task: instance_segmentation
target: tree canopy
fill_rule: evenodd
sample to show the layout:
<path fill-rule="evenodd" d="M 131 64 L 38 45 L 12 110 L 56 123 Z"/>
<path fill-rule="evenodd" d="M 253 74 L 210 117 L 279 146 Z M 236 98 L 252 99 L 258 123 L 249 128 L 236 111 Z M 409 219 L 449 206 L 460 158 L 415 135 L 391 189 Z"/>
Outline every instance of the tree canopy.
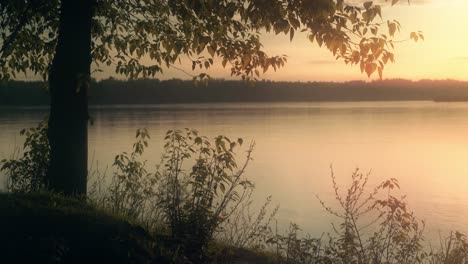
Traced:
<path fill-rule="evenodd" d="M 382 6 L 372 1 L 362 2 L 358 5 L 342 0 L 182 0 L 177 1 L 157 0 L 95 0 L 95 10 L 92 27 L 92 56 L 94 67 L 98 69 L 102 65 L 113 67 L 116 73 L 132 78 L 153 76 L 178 63 L 185 57 L 192 63 L 192 68 L 209 69 L 217 59 L 235 75 L 248 79 L 255 79 L 268 70 L 281 68 L 287 61 L 286 55 L 269 55 L 264 51 L 260 36 L 265 33 L 284 34 L 293 40 L 297 31 L 306 32 L 310 41 L 326 48 L 337 58 L 348 64 L 359 64 L 361 71 L 370 76 L 376 72 L 381 76 L 386 63 L 394 60 L 394 37 L 401 27 L 397 20 L 382 20 Z M 45 80 L 54 55 L 58 34 L 60 7 L 60 0 L 1 0 L 0 7 L 0 79 L 15 78 L 18 73 L 41 75 Z M 410 37 L 415 40 L 423 39 L 421 32 L 412 32 Z M 200 74 L 195 81 L 210 78 L 205 74 Z M 151 59 L 149 64 L 141 62 L 144 57 Z M 395 5 L 399 0 L 393 0 L 386 5 Z"/>

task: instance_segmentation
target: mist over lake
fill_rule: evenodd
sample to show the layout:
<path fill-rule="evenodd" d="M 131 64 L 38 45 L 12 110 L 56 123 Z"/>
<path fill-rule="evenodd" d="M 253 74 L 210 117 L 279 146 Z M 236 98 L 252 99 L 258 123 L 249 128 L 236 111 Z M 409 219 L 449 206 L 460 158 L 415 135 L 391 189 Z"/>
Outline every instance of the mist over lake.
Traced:
<path fill-rule="evenodd" d="M 315 195 L 333 206 L 335 202 L 330 177 L 330 166 L 332 165 L 339 184 L 345 188 L 349 182 L 349 177 L 357 166 L 365 173 L 371 171 L 370 186 L 374 186 L 388 178 L 398 178 L 401 188 L 400 195 L 407 195 L 406 200 L 418 218 L 426 220 L 428 236 L 438 236 L 438 232 L 448 232 L 452 230 L 468 231 L 465 223 L 468 213 L 468 103 L 438 103 L 421 101 L 415 102 L 290 103 L 232 103 L 119 106 L 97 106 L 90 110 L 93 122 L 89 129 L 89 162 L 103 170 L 108 166 L 110 171 L 114 156 L 123 151 L 130 151 L 135 137 L 135 128 L 147 128 L 151 136 L 150 145 L 144 156 L 148 161 L 147 167 L 152 169 L 159 162 L 163 136 L 170 129 L 195 128 L 203 135 L 214 137 L 221 134 L 234 138 L 242 137 L 246 143 L 255 141 L 256 146 L 246 175 L 256 183 L 255 197 L 259 204 L 269 195 L 273 195 L 273 202 L 281 205 L 277 216 L 280 228 L 285 228 L 290 221 L 299 224 L 304 231 L 316 236 L 331 230 L 330 222 L 337 220 L 323 211 Z M 0 158 L 9 157 L 15 148 L 22 145 L 24 139 L 19 136 L 20 129 L 34 126 L 47 115 L 47 108 L 0 108 Z M 244 159 L 246 146 L 236 151 L 240 160 Z"/>

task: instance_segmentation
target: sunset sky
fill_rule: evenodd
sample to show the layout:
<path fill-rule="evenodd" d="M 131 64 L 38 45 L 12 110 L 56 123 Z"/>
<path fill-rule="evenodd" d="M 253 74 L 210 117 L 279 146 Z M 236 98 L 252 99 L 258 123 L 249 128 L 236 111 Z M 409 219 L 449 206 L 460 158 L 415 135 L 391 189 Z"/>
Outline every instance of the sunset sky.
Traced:
<path fill-rule="evenodd" d="M 411 0 L 409 4 L 404 0 L 399 4 L 390 8 L 390 3 L 383 3 L 384 20 L 395 19 L 401 23 L 403 28 L 397 39 L 408 39 L 410 32 L 420 30 L 424 32 L 425 41 L 416 43 L 409 41 L 401 43 L 396 47 L 396 64 L 388 64 L 384 72 L 384 78 L 402 78 L 415 80 L 422 79 L 449 79 L 468 80 L 468 0 Z M 290 42 L 288 37 L 281 34 L 277 36 L 266 34 L 262 37 L 265 48 L 271 55 L 288 54 L 288 62 L 286 67 L 276 72 L 270 71 L 260 77 L 265 79 L 293 81 L 326 81 L 369 80 L 366 75 L 361 73 L 358 66 L 347 66 L 341 61 L 335 61 L 334 57 L 326 49 L 322 49 L 311 43 L 306 39 L 306 35 L 296 34 L 294 41 Z M 222 69 L 219 62 L 209 73 L 213 78 L 230 78 L 230 69 Z M 165 71 L 165 75 L 157 75 L 159 79 L 178 78 L 191 78 L 188 75 L 176 70 L 170 69 Z M 113 73 L 107 70 L 93 76 L 99 79 L 109 77 Z M 192 74 L 199 74 L 190 70 L 190 62 L 179 66 Z M 376 74 L 371 79 L 377 78 Z"/>

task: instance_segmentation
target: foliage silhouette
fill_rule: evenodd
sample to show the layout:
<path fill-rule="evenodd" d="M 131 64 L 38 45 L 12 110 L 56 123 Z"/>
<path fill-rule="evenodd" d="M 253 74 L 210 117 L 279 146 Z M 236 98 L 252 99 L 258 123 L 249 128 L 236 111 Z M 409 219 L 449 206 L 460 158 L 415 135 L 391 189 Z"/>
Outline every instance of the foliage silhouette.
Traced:
<path fill-rule="evenodd" d="M 36 192 L 45 190 L 47 186 L 47 179 L 50 149 L 47 138 L 47 125 L 45 121 L 43 121 L 36 127 L 21 130 L 20 135 L 25 136 L 25 141 L 23 145 L 23 150 L 18 149 L 13 155 L 12 159 L 4 159 L 0 161 L 0 171 L 6 172 L 7 185 L 7 189 L 13 192 L 22 192 L 20 193 Z"/>
<path fill-rule="evenodd" d="M 276 253 L 277 263 L 340 264 L 350 263 L 363 264 L 383 264 L 402 263 L 413 264 L 417 263 L 432 264 L 464 264 L 468 258 L 468 243 L 465 236 L 459 232 L 451 233 L 449 237 L 440 240 L 440 248 L 426 247 L 423 243 L 424 222 L 418 220 L 408 208 L 404 197 L 398 198 L 393 195 L 393 191 L 400 188 L 397 180 L 393 178 L 385 181 L 376 187 L 371 189 L 367 187 L 370 174 L 364 174 L 357 169 L 351 175 L 352 184 L 342 192 L 340 190 L 332 169 L 331 178 L 338 208 L 329 207 L 319 198 L 320 202 L 325 210 L 339 219 L 338 225 L 332 224 L 334 232 L 324 237 L 316 238 L 301 235 L 300 227 L 292 223 L 286 234 L 276 232 L 266 241 Z"/>
<path fill-rule="evenodd" d="M 136 135 L 136 142 L 131 153 L 122 153 L 116 156 L 113 166 L 116 170 L 112 176 L 109 191 L 103 194 L 90 193 L 90 199 L 101 197 L 97 203 L 114 213 L 141 224 L 148 230 L 154 233 L 168 233 L 166 244 L 174 245 L 173 252 L 181 252 L 195 263 L 205 261 L 209 253 L 207 248 L 215 236 L 222 234 L 225 230 L 229 219 L 243 211 L 245 203 L 252 203 L 250 195 L 255 185 L 243 176 L 253 150 L 252 144 L 247 151 L 246 161 L 239 167 L 235 155 L 235 148 L 243 143 L 242 139 L 232 141 L 224 136 L 218 136 L 212 141 L 203 136 L 199 136 L 197 131 L 189 129 L 168 131 L 165 137 L 164 152 L 161 162 L 158 166 L 156 172 L 148 172 L 145 167 L 147 162 L 142 160 L 142 154 L 148 145 L 149 133 L 144 129 L 138 129 Z M 236 246 L 243 246 L 255 239 L 254 234 L 261 235 L 265 229 L 264 216 L 260 213 L 255 220 L 251 222 L 246 220 L 245 224 L 256 224 L 257 228 L 244 230 L 245 239 Z M 263 211 L 263 215 L 269 203 L 268 199 Z"/>

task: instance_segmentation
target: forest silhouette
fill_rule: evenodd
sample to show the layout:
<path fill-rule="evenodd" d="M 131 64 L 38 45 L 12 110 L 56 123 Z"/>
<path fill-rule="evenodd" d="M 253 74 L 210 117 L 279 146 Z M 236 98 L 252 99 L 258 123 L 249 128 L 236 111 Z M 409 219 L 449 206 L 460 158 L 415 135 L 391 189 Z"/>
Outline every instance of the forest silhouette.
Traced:
<path fill-rule="evenodd" d="M 89 92 L 89 101 L 90 105 L 113 104 L 150 104 L 183 103 L 248 102 L 304 102 L 327 101 L 381 101 L 436 100 L 459 101 L 468 100 L 468 82 L 449 80 L 427 80 L 413 81 L 400 79 L 368 82 L 358 81 L 342 82 L 286 82 L 260 81 L 252 83 L 236 80 L 226 80 L 218 79 L 210 80 L 207 85 L 197 85 L 191 80 L 173 79 L 169 80 L 149 79 L 125 80 L 107 79 L 99 81 L 94 81 Z M 8 81 L 0 84 L 0 106 L 33 106 L 49 104 L 49 96 L 44 83 L 36 81 L 31 82 L 21 81 Z"/>

